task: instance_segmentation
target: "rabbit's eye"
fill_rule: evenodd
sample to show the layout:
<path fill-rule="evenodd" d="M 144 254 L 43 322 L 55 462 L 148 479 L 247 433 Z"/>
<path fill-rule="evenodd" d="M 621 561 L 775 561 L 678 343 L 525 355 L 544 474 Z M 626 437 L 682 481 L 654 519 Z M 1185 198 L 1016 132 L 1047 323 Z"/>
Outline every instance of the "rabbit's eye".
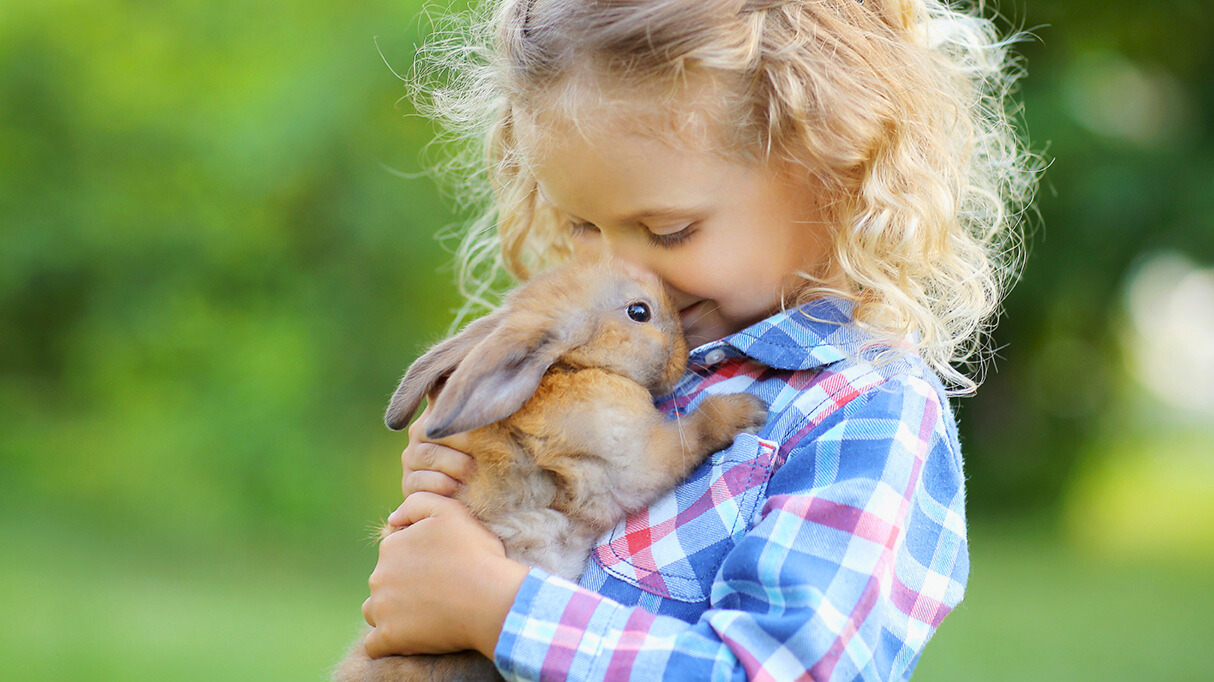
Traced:
<path fill-rule="evenodd" d="M 629 318 L 636 322 L 641 323 L 648 322 L 651 318 L 651 312 L 649 306 L 643 303 L 637 303 L 629 304 L 626 311 Z"/>

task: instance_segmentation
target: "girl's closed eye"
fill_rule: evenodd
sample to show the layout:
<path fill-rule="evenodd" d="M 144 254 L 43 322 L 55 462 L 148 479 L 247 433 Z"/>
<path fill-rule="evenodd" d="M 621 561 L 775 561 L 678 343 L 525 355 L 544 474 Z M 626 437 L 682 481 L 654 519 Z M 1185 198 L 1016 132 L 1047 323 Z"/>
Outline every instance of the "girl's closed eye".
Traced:
<path fill-rule="evenodd" d="M 697 223 L 691 223 L 677 230 L 656 232 L 651 229 L 646 229 L 647 238 L 651 244 L 658 247 L 667 249 L 674 248 L 682 244 L 696 232 Z"/>
<path fill-rule="evenodd" d="M 697 224 L 693 222 L 672 230 L 667 228 L 654 229 L 643 226 L 639 227 L 643 232 L 647 240 L 651 245 L 661 248 L 668 249 L 676 247 L 682 244 L 696 232 Z M 575 238 L 584 237 L 597 237 L 601 234 L 599 227 L 590 222 L 570 219 L 570 232 Z"/>

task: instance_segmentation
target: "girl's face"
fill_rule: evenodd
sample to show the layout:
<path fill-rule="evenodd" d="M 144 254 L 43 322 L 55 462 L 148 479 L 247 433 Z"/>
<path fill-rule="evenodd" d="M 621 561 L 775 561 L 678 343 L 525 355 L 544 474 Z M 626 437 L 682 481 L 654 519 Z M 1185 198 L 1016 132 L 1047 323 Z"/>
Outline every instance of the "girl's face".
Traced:
<path fill-rule="evenodd" d="M 749 164 L 639 133 L 599 133 L 590 138 L 567 125 L 541 127 L 524 121 L 517 132 L 526 147 L 544 151 L 530 162 L 543 198 L 567 217 L 577 257 L 592 258 L 607 254 L 643 267 L 661 277 L 679 311 L 689 344 L 694 347 L 732 334 L 780 310 L 782 294 L 795 292 L 800 271 L 821 277 L 829 259 L 831 235 L 805 173 L 796 176 L 790 164 Z"/>

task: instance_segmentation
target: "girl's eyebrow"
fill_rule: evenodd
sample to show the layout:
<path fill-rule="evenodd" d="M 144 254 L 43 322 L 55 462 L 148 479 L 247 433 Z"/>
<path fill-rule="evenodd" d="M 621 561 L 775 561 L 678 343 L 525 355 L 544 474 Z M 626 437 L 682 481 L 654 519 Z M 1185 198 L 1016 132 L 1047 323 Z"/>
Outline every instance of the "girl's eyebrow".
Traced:
<path fill-rule="evenodd" d="M 640 211 L 624 218 L 625 222 L 641 221 L 645 219 L 660 218 L 683 218 L 690 217 L 701 212 L 700 210 L 684 207 L 656 207 Z"/>
<path fill-rule="evenodd" d="M 677 207 L 661 207 L 644 209 L 631 214 L 622 216 L 610 222 L 622 225 L 630 225 L 637 224 L 652 227 L 654 223 L 665 221 L 694 222 L 701 220 L 706 211 L 699 209 Z M 571 218 L 577 221 L 586 222 L 571 214 Z"/>
<path fill-rule="evenodd" d="M 674 219 L 695 221 L 700 219 L 705 211 L 697 209 L 673 207 L 656 208 L 646 209 L 622 217 L 610 222 L 621 224 L 644 223 L 655 220 L 669 220 Z M 574 222 L 589 222 L 574 214 L 566 212 Z"/>
<path fill-rule="evenodd" d="M 617 219 L 620 223 L 642 222 L 647 219 L 657 218 L 662 219 L 676 218 L 681 219 L 695 219 L 706 211 L 701 208 L 674 206 L 659 206 L 640 210 Z M 546 203 L 560 210 L 564 210 L 548 198 L 541 184 L 536 183 L 536 190 L 540 198 Z M 580 222 L 589 222 L 572 213 L 565 211 L 573 220 Z"/>
<path fill-rule="evenodd" d="M 621 224 L 638 224 L 653 227 L 662 223 L 685 222 L 697 222 L 703 220 L 709 211 L 705 207 L 682 206 L 658 206 L 640 210 L 628 215 L 623 216 L 617 221 Z"/>

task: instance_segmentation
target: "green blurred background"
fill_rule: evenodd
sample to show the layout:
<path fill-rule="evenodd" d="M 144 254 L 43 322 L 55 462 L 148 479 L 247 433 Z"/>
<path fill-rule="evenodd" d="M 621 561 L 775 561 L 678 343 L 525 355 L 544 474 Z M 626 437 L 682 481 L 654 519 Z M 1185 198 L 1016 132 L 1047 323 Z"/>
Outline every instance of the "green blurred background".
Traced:
<path fill-rule="evenodd" d="M 253 3 L 233 0 L 0 0 L 0 680 L 320 680 L 356 632 L 375 551 L 367 529 L 399 502 L 399 454 L 405 439 L 382 428 L 381 408 L 407 362 L 446 330 L 456 306 L 448 255 L 432 235 L 461 218 L 423 172 L 420 150 L 435 131 L 414 115 L 392 68 L 404 73 L 428 25 L 417 1 Z M 1030 75 L 1023 86 L 1024 122 L 1035 148 L 1053 161 L 1043 182 L 1028 264 L 996 337 L 1000 359 L 977 397 L 959 402 L 969 475 L 973 569 L 968 599 L 944 624 L 920 665 L 918 680 L 1208 680 L 1214 627 L 1214 95 L 1211 5 L 1204 0 L 1158 2 L 1034 1 L 1001 4 L 1009 24 L 1032 29 L 1037 38 L 1021 46 Z"/>

